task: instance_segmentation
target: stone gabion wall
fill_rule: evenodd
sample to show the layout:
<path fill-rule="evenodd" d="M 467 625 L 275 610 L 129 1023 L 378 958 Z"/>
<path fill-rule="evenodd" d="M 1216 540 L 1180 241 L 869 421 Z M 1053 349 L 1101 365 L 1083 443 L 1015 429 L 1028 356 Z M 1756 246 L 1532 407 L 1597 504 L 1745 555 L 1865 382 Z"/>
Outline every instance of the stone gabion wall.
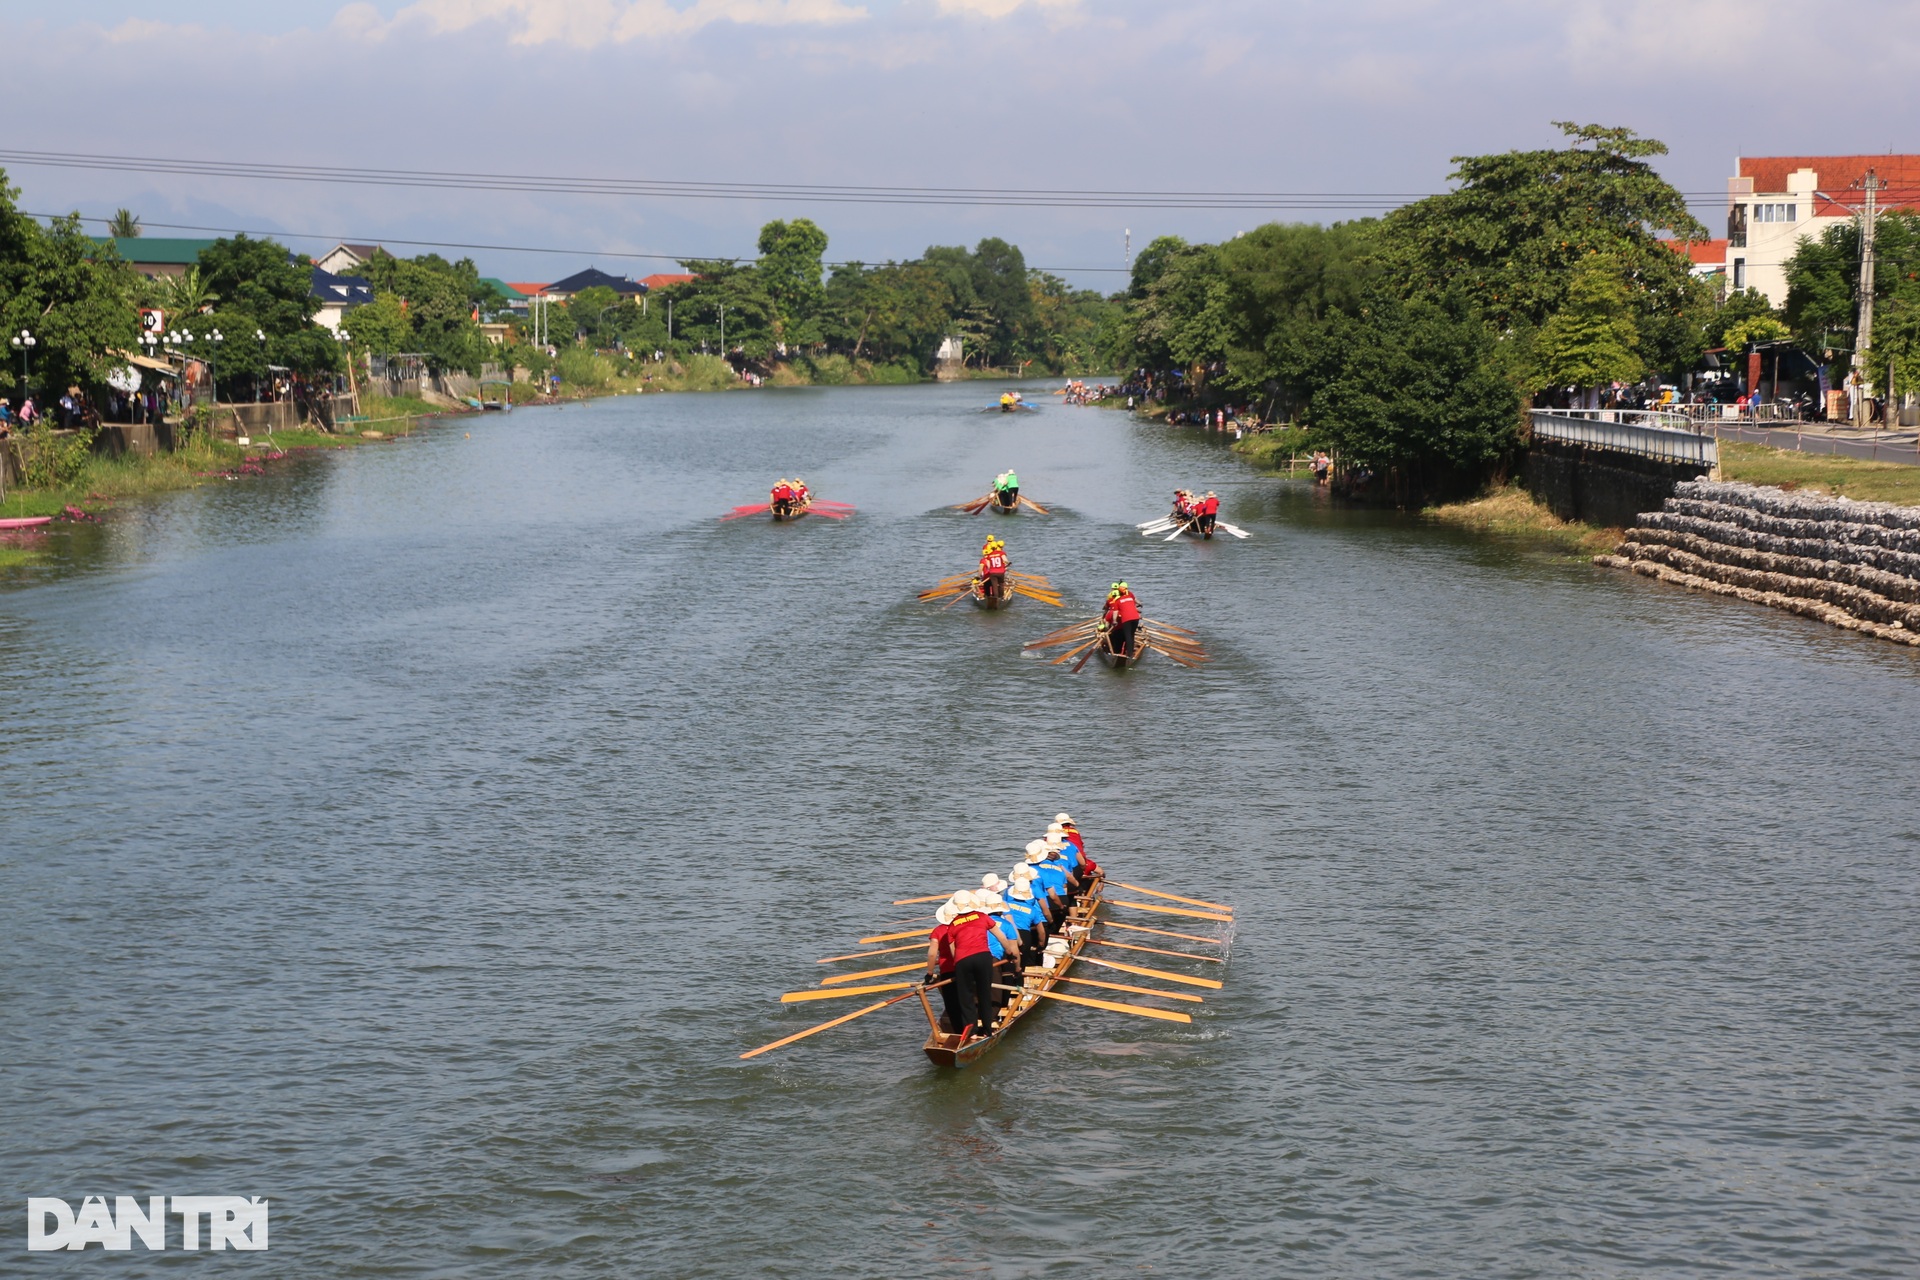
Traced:
<path fill-rule="evenodd" d="M 1595 557 L 1595 563 L 1628 570 L 1665 581 L 1771 606 L 1899 643 L 1920 646 L 1920 509 L 1763 487 L 1701 480 L 1680 483 L 1661 510 L 1640 515 L 1615 554 Z"/>

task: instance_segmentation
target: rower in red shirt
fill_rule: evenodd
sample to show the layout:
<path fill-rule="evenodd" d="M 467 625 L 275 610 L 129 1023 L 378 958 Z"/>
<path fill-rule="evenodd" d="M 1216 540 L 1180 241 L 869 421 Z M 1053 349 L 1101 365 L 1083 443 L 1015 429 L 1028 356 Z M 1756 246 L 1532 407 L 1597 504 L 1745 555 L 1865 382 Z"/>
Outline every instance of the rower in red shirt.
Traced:
<path fill-rule="evenodd" d="M 979 564 L 979 590 L 986 599 L 997 599 L 1004 595 L 1009 561 L 1004 549 L 1004 542 L 990 534 L 983 546 Z"/>
<path fill-rule="evenodd" d="M 964 1024 L 960 1012 L 957 994 L 957 985 L 953 980 L 956 964 L 951 945 L 950 927 L 956 913 L 952 903 L 941 904 L 935 913 L 936 925 L 929 935 L 926 983 L 930 986 L 945 979 L 944 984 L 938 987 L 942 997 L 945 1029 L 949 1031 L 958 1031 Z"/>
<path fill-rule="evenodd" d="M 955 957 L 954 984 L 957 988 L 962 1042 L 991 1034 L 995 1006 L 994 979 L 994 959 L 987 939 L 994 923 L 989 915 L 975 906 L 975 895 L 963 889 L 949 901 L 956 909 L 946 937 Z"/>
<path fill-rule="evenodd" d="M 1210 538 L 1213 533 L 1219 507 L 1219 498 L 1213 491 L 1209 491 L 1200 502 L 1199 507 L 1200 528 L 1203 534 Z"/>
<path fill-rule="evenodd" d="M 1116 582 L 1111 587 L 1103 617 L 1108 627 L 1108 648 L 1111 653 L 1133 656 L 1134 635 L 1141 617 L 1137 600 L 1124 582 Z"/>

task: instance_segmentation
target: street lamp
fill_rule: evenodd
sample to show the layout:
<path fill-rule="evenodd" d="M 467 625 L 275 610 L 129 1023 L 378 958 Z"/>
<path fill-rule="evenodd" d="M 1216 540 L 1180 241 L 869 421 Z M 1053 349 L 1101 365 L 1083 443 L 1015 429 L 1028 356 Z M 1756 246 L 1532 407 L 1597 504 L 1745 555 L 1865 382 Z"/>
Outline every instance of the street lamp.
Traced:
<path fill-rule="evenodd" d="M 10 345 L 20 352 L 23 364 L 22 387 L 23 396 L 26 393 L 27 385 L 30 375 L 30 350 L 37 345 L 37 339 L 24 327 L 18 334 L 10 338 Z"/>
<path fill-rule="evenodd" d="M 209 360 L 210 386 L 212 402 L 216 409 L 218 404 L 217 381 L 217 345 L 211 349 Z M 207 335 L 207 340 L 215 345 L 224 340 L 224 336 L 217 328 Z"/>
<path fill-rule="evenodd" d="M 254 336 L 259 345 L 262 359 L 263 374 L 270 371 L 265 369 L 266 361 L 265 349 L 267 337 L 260 328 L 256 328 Z M 256 377 L 255 402 L 260 403 L 260 389 L 263 379 L 262 377 Z"/>

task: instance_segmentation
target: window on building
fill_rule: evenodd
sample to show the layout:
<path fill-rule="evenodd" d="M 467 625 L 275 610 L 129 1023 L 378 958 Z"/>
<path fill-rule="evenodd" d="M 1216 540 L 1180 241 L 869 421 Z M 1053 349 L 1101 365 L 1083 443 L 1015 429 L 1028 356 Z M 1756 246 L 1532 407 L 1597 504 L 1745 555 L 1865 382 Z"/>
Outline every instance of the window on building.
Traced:
<path fill-rule="evenodd" d="M 1752 209 L 1753 220 L 1757 222 L 1797 222 L 1797 205 L 1792 203 L 1764 203 L 1754 205 Z"/>
<path fill-rule="evenodd" d="M 1742 258 L 1735 258 L 1733 262 L 1733 288 L 1737 291 L 1746 288 L 1746 261 Z"/>
<path fill-rule="evenodd" d="M 1729 207 L 1727 223 L 1727 233 L 1730 247 L 1745 248 L 1747 243 L 1747 205 L 1735 204 Z"/>

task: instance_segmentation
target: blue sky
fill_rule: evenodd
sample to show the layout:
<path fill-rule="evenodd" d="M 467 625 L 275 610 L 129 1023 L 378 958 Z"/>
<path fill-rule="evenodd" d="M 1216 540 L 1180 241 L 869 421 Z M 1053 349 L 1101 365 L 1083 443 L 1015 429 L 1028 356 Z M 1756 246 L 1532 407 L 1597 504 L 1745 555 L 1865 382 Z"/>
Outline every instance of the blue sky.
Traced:
<path fill-rule="evenodd" d="M 1735 155 L 1920 151 L 1920 29 L 1906 3 L 1848 0 L 1818 7 L 1761 0 L 1569 0 L 1557 4 L 1360 0 L 1323 4 L 1145 0 L 425 0 L 30 4 L 0 0 L 0 147 L 371 167 L 724 181 L 1172 191 L 1421 192 L 1443 187 L 1452 155 L 1551 144 L 1554 118 L 1628 125 L 1673 147 L 1663 167 L 1709 217 Z M 829 257 L 878 260 L 997 234 L 1021 244 L 1036 266 L 1118 268 L 1126 229 L 1137 248 L 1158 233 L 1215 240 L 1269 219 L 1248 211 L 912 207 L 433 191 L 66 170 L 13 164 L 8 171 L 28 210 L 103 213 L 126 204 L 151 222 L 590 250 L 601 256 L 475 251 L 488 274 L 543 281 L 591 262 L 633 275 L 662 267 L 612 253 L 750 255 L 756 228 L 771 217 L 811 216 L 830 233 Z M 1119 277 L 1073 270 L 1076 283 L 1105 287 Z M 1863 111 L 1847 106 L 1856 84 L 1872 87 Z"/>

